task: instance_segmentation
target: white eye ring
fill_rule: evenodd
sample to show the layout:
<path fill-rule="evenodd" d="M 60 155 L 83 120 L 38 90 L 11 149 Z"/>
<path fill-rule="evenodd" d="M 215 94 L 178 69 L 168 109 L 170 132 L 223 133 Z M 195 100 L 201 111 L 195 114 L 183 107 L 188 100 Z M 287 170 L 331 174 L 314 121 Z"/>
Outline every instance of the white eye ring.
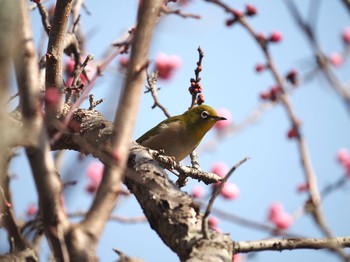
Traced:
<path fill-rule="evenodd" d="M 208 118 L 209 114 L 207 111 L 203 111 L 202 113 L 201 111 L 201 118 L 204 119 Z"/>

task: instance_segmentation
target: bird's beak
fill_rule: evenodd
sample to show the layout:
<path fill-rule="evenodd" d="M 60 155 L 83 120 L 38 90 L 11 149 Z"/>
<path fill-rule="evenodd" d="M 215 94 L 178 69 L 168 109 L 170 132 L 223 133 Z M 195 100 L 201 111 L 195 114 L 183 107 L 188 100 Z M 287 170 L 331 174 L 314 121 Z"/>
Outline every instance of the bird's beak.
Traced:
<path fill-rule="evenodd" d="M 214 120 L 218 121 L 223 120 L 228 120 L 224 117 L 218 116 L 211 116 Z"/>

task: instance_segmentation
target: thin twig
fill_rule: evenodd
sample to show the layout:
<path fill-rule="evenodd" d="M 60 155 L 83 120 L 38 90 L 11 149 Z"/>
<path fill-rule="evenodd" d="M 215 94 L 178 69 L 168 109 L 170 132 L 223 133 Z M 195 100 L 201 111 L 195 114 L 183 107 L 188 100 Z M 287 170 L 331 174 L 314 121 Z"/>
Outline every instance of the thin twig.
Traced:
<path fill-rule="evenodd" d="M 202 233 L 204 238 L 207 239 L 208 239 L 208 228 L 207 217 L 208 217 L 210 213 L 214 202 L 217 197 L 222 189 L 224 185 L 236 169 L 250 158 L 246 157 L 245 158 L 241 160 L 234 166 L 231 169 L 227 174 L 221 181 L 219 185 L 216 187 L 215 188 L 214 192 L 213 192 L 203 216 L 202 221 Z"/>
<path fill-rule="evenodd" d="M 183 18 L 188 18 L 201 19 L 201 16 L 196 14 L 188 13 L 183 13 L 180 9 L 172 10 L 166 6 L 164 4 L 161 11 L 165 13 L 166 14 L 172 14 L 177 15 Z"/>
<path fill-rule="evenodd" d="M 165 106 L 162 105 L 159 101 L 158 97 L 158 93 L 159 87 L 158 89 L 156 85 L 158 74 L 158 72 L 153 72 L 150 74 L 147 69 L 146 72 L 147 85 L 148 84 L 146 87 L 147 89 L 145 92 L 145 93 L 150 92 L 154 101 L 152 108 L 153 110 L 155 107 L 159 107 L 163 112 L 167 118 L 171 117 L 170 113 L 168 111 Z"/>

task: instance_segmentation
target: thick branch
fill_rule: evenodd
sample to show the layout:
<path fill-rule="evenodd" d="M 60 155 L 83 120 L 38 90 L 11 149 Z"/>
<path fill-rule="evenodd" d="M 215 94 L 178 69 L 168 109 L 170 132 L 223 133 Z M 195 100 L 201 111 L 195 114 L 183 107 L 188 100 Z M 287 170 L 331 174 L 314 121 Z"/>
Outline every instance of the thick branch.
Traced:
<path fill-rule="evenodd" d="M 201 230 L 201 226 L 202 216 L 199 211 L 199 208 L 188 194 L 184 193 L 169 180 L 162 167 L 150 157 L 146 150 L 136 145 L 131 149 L 125 181 L 130 191 L 134 193 L 142 208 L 152 228 L 157 232 L 160 237 L 173 251 L 177 253 L 181 261 L 232 261 L 232 243 L 228 236 L 210 230 L 210 239 L 204 239 Z"/>
<path fill-rule="evenodd" d="M 61 182 L 55 170 L 53 161 L 51 157 L 49 145 L 41 107 L 41 91 L 39 81 L 38 62 L 35 55 L 27 4 L 25 0 L 21 0 L 19 6 L 20 10 L 19 23 L 16 33 L 17 45 L 15 60 L 15 67 L 20 96 L 22 103 L 22 110 L 24 126 L 24 130 L 30 130 L 27 134 L 30 145 L 26 147 L 26 151 L 31 167 L 40 201 L 40 207 L 47 236 L 56 257 L 63 261 L 67 261 L 66 250 L 63 239 L 64 232 L 69 224 L 68 220 L 64 212 L 60 197 L 61 189 Z"/>
<path fill-rule="evenodd" d="M 350 248 L 350 237 L 339 237 L 337 238 L 299 238 L 277 239 L 270 239 L 255 241 L 251 241 L 233 242 L 233 248 L 235 253 L 244 253 L 262 251 L 267 251 L 271 250 L 276 251 L 290 250 L 299 249 L 335 249 Z"/>
<path fill-rule="evenodd" d="M 92 244 L 91 249 L 94 250 L 98 240 L 107 221 L 114 207 L 120 188 L 126 162 L 128 156 L 130 140 L 132 133 L 135 121 L 140 98 L 142 91 L 143 76 L 142 72 L 147 62 L 148 53 L 153 29 L 159 14 L 162 1 L 160 0 L 154 1 L 148 0 L 142 2 L 140 9 L 140 14 L 135 33 L 127 76 L 113 126 L 114 131 L 110 142 L 111 157 L 112 161 L 107 162 L 102 180 L 92 205 L 85 218 L 81 223 L 80 229 L 84 232 Z M 83 258 L 85 252 L 86 246 L 80 245 L 79 248 L 83 247 L 85 250 L 77 250 L 77 254 L 81 253 Z M 80 238 L 80 243 L 87 240 L 83 238 Z"/>

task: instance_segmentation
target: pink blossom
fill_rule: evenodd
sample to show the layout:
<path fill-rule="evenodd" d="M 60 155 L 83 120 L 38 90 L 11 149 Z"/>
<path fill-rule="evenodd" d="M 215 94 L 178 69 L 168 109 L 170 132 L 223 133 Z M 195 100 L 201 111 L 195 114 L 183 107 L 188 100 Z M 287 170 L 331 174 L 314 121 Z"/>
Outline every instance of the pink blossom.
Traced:
<path fill-rule="evenodd" d="M 350 152 L 349 150 L 345 148 L 342 148 L 338 150 L 337 155 L 337 159 L 340 163 L 344 165 L 345 163 L 350 162 Z"/>
<path fill-rule="evenodd" d="M 272 42 L 279 42 L 283 39 L 283 35 L 279 32 L 277 31 L 273 31 L 270 36 L 269 40 Z"/>
<path fill-rule="evenodd" d="M 277 227 L 281 229 L 286 229 L 290 227 L 293 221 L 293 219 L 291 215 L 285 212 L 282 204 L 278 202 L 275 202 L 270 205 L 268 218 L 270 222 L 272 222 Z"/>
<path fill-rule="evenodd" d="M 227 109 L 225 108 L 221 108 L 217 110 L 218 115 L 226 118 L 226 120 L 220 121 L 217 122 L 214 127 L 215 127 L 216 130 L 220 131 L 226 128 L 231 125 L 232 121 L 232 113 Z"/>
<path fill-rule="evenodd" d="M 266 100 L 270 100 L 271 98 L 271 94 L 270 90 L 264 90 L 266 91 L 262 91 L 259 95 L 261 99 Z"/>
<path fill-rule="evenodd" d="M 273 221 L 276 216 L 280 213 L 283 212 L 283 205 L 281 203 L 277 202 L 270 204 L 268 219 L 271 221 Z"/>
<path fill-rule="evenodd" d="M 121 68 L 125 68 L 127 67 L 129 62 L 129 58 L 125 56 L 122 56 L 119 60 L 119 67 Z"/>
<path fill-rule="evenodd" d="M 181 60 L 179 56 L 173 55 L 167 55 L 163 53 L 159 53 L 156 58 L 155 61 L 156 70 L 158 71 L 158 75 L 159 79 L 165 80 L 169 80 L 173 75 L 175 70 L 179 68 L 181 65 Z"/>
<path fill-rule="evenodd" d="M 83 73 L 80 74 L 80 78 L 81 82 L 85 85 L 90 81 L 94 74 L 96 70 L 96 66 L 91 62 L 89 62 L 84 69 L 85 73 L 85 74 Z M 66 61 L 64 70 L 67 76 L 66 85 L 71 87 L 73 79 L 72 77 L 75 67 L 75 60 L 71 58 Z M 87 57 L 81 57 L 81 61 L 83 62 L 86 58 Z"/>
<path fill-rule="evenodd" d="M 89 181 L 88 186 L 87 184 L 86 191 L 89 193 L 95 193 L 101 181 L 103 174 L 104 169 L 104 165 L 100 162 L 91 162 L 87 169 L 87 174 Z"/>
<path fill-rule="evenodd" d="M 229 169 L 227 165 L 225 164 L 227 163 L 221 162 L 217 162 L 213 164 L 211 168 L 211 172 L 214 173 L 219 176 L 223 178 L 228 173 Z"/>
<path fill-rule="evenodd" d="M 343 57 L 338 53 L 334 52 L 329 55 L 329 60 L 332 65 L 337 68 L 341 67 L 343 63 Z"/>
<path fill-rule="evenodd" d="M 31 204 L 27 207 L 26 211 L 26 215 L 29 217 L 31 217 L 37 214 L 38 208 L 36 204 Z"/>
<path fill-rule="evenodd" d="M 59 92 L 57 88 L 53 87 L 51 87 L 47 89 L 45 93 L 45 102 L 46 106 L 50 106 L 54 107 L 58 105 L 60 98 Z"/>
<path fill-rule="evenodd" d="M 273 221 L 276 226 L 281 229 L 285 229 L 289 228 L 292 224 L 293 223 L 293 219 L 291 215 L 287 213 L 283 212 L 279 214 L 275 217 L 274 221 Z"/>
<path fill-rule="evenodd" d="M 225 198 L 229 200 L 233 200 L 238 198 L 239 196 L 240 191 L 238 186 L 236 184 L 228 182 L 226 182 L 223 186 L 220 192 L 221 195 Z"/>
<path fill-rule="evenodd" d="M 243 262 L 244 260 L 244 256 L 243 255 L 238 253 L 238 254 L 233 255 L 232 260 L 232 262 Z"/>
<path fill-rule="evenodd" d="M 192 188 L 192 192 L 191 195 L 195 198 L 199 198 L 203 197 L 205 192 L 204 193 L 204 188 L 202 186 L 198 185 L 197 185 Z"/>
<path fill-rule="evenodd" d="M 208 223 L 209 228 L 213 229 L 217 228 L 219 223 L 219 219 L 217 217 L 211 216 L 210 218 L 209 216 Z"/>

